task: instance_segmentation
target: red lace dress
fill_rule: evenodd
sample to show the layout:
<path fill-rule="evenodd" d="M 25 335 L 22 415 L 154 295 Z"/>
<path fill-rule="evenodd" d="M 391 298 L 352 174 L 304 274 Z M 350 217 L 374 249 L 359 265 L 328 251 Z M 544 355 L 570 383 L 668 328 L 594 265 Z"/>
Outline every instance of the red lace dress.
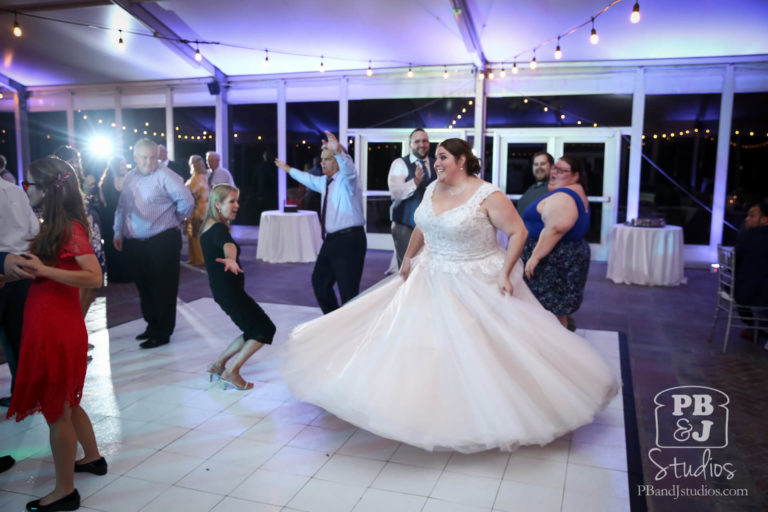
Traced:
<path fill-rule="evenodd" d="M 7 417 L 16 416 L 16 422 L 36 412 L 42 412 L 49 423 L 58 420 L 63 410 L 63 405 L 66 401 L 72 406 L 79 404 L 85 379 L 87 362 L 87 333 L 80 305 L 78 288 L 43 278 L 38 278 L 31 283 L 25 305 L 19 361 L 15 386 Z M 68 270 L 81 270 L 74 257 L 93 252 L 86 230 L 79 222 L 72 222 L 72 235 L 59 251 L 56 267 Z"/>

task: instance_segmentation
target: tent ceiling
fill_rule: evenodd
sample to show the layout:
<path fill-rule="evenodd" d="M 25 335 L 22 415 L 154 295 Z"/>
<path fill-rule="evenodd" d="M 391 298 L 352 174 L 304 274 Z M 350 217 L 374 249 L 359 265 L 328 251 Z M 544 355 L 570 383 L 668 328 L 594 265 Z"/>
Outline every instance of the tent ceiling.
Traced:
<path fill-rule="evenodd" d="M 321 54 L 327 70 L 362 70 L 371 59 L 374 68 L 421 66 L 455 66 L 478 62 L 477 56 L 466 44 L 450 0 L 398 0 L 319 3 L 307 0 L 255 1 L 251 0 L 182 0 L 105 2 L 61 0 L 4 0 L 0 2 L 0 74 L 28 86 L 106 83 L 208 77 L 212 73 L 156 38 L 134 35 L 133 31 L 149 35 L 152 30 L 117 4 L 137 7 L 151 13 L 181 39 L 223 44 L 200 44 L 200 50 L 209 62 L 228 76 L 280 74 L 318 71 Z M 628 20 L 634 0 L 622 0 L 595 21 L 601 42 L 595 46 L 588 43 L 589 26 L 562 39 L 563 61 L 595 62 L 617 60 L 713 57 L 768 54 L 768 3 L 763 0 L 736 0 L 729 2 L 714 0 L 641 0 L 642 22 L 633 26 Z M 485 57 L 492 62 L 510 62 L 520 53 L 519 61 L 528 62 L 532 48 L 583 22 L 609 4 L 608 0 L 539 0 L 535 1 L 457 0 L 453 2 L 467 5 Z M 553 61 L 554 41 L 536 51 L 539 63 Z M 14 15 L 7 10 L 17 10 L 25 34 L 19 39 L 10 34 Z M 124 29 L 125 52 L 117 50 L 118 29 Z M 270 66 L 264 67 L 265 49 L 270 49 Z M 85 24 L 74 25 L 28 15 Z M 115 30 L 90 29 L 87 25 L 110 27 Z"/>

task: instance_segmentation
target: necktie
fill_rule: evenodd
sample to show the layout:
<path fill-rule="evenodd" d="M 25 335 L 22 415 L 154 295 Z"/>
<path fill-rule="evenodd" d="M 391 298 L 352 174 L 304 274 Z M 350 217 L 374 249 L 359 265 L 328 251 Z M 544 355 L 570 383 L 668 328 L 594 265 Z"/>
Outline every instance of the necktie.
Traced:
<path fill-rule="evenodd" d="M 421 165 L 423 170 L 424 170 L 424 181 L 429 181 L 431 177 L 430 169 L 429 168 L 428 162 L 426 159 L 421 161 Z"/>
<path fill-rule="evenodd" d="M 325 192 L 324 196 L 321 210 L 320 215 L 321 233 L 323 241 L 326 237 L 326 227 L 325 223 L 327 206 L 329 192 L 329 188 L 330 184 L 333 180 L 332 178 L 328 178 L 326 182 Z"/>

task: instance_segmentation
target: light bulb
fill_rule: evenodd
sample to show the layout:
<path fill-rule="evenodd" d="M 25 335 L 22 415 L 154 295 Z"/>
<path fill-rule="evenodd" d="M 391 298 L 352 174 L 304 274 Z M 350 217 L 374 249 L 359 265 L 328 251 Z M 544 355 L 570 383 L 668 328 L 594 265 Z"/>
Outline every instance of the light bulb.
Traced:
<path fill-rule="evenodd" d="M 16 19 L 17 18 L 14 18 L 13 31 L 13 35 L 16 37 L 21 37 L 23 32 L 19 24 Z"/>
<path fill-rule="evenodd" d="M 324 61 L 324 59 L 322 55 L 321 57 L 320 67 L 320 71 L 321 73 L 325 72 Z"/>
<path fill-rule="evenodd" d="M 631 23 L 635 24 L 639 22 L 640 20 L 640 13 L 639 2 L 636 1 L 633 8 L 630 18 Z"/>
<path fill-rule="evenodd" d="M 519 68 L 517 66 L 515 61 L 513 64 L 512 72 L 513 74 L 517 74 L 519 72 Z"/>
<path fill-rule="evenodd" d="M 449 75 L 447 68 L 444 67 L 444 71 L 443 76 L 444 79 L 448 79 Z"/>
<path fill-rule="evenodd" d="M 560 36 L 558 36 L 556 49 L 554 53 L 554 58 L 559 61 L 562 57 L 562 53 L 560 45 Z"/>
<path fill-rule="evenodd" d="M 534 56 L 531 61 L 530 64 L 530 69 L 534 70 L 537 68 L 537 64 L 536 57 Z"/>
<path fill-rule="evenodd" d="M 592 19 L 592 26 L 590 38 L 590 43 L 594 45 L 598 44 L 599 40 L 599 38 L 597 34 L 597 32 L 594 26 L 594 16 Z"/>
<path fill-rule="evenodd" d="M 502 67 L 500 71 L 500 76 L 501 78 L 505 78 L 506 74 L 506 72 L 504 68 Z"/>
<path fill-rule="evenodd" d="M 414 73 L 411 66 L 410 65 L 407 74 L 408 78 L 413 78 L 414 74 Z"/>
<path fill-rule="evenodd" d="M 495 76 L 491 68 L 488 72 L 488 78 L 491 80 L 493 80 Z"/>
<path fill-rule="evenodd" d="M 202 60 L 202 56 L 198 48 L 195 53 L 194 58 L 197 62 L 201 62 Z"/>
<path fill-rule="evenodd" d="M 371 61 L 369 61 L 369 66 L 366 72 L 366 74 L 369 78 L 370 77 L 373 75 L 373 71 L 371 65 Z"/>
<path fill-rule="evenodd" d="M 485 71 L 483 70 L 479 70 L 478 73 L 478 80 L 482 80 L 481 81 L 485 79 Z"/>
<path fill-rule="evenodd" d="M 269 50 L 265 49 L 265 54 L 264 67 L 269 67 L 269 63 L 270 64 L 268 51 Z"/>
<path fill-rule="evenodd" d="M 119 30 L 119 37 L 118 44 L 118 48 L 120 51 L 124 51 L 125 49 L 125 45 L 124 41 L 122 37 L 122 30 Z"/>

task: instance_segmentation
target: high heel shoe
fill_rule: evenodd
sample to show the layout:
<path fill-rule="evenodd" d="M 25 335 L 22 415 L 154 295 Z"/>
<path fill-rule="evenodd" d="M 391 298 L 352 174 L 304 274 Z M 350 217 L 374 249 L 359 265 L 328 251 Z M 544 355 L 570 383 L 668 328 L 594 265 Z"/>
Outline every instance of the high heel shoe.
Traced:
<path fill-rule="evenodd" d="M 45 505 L 40 505 L 40 499 L 28 502 L 26 506 L 27 511 L 41 512 L 47 512 L 68 511 L 77 510 L 80 506 L 80 496 L 76 488 L 72 493 L 58 500 Z"/>
<path fill-rule="evenodd" d="M 234 383 L 231 379 L 227 379 L 221 376 L 220 375 L 220 379 L 222 383 L 223 389 L 226 390 L 228 386 L 232 386 L 236 390 L 241 391 L 245 391 L 253 389 L 254 385 L 252 382 L 243 381 L 246 383 L 241 387 Z"/>
<path fill-rule="evenodd" d="M 218 367 L 212 364 L 207 367 L 207 372 L 209 376 L 209 382 L 213 382 L 214 379 L 219 380 L 225 368 L 223 367 Z"/>

